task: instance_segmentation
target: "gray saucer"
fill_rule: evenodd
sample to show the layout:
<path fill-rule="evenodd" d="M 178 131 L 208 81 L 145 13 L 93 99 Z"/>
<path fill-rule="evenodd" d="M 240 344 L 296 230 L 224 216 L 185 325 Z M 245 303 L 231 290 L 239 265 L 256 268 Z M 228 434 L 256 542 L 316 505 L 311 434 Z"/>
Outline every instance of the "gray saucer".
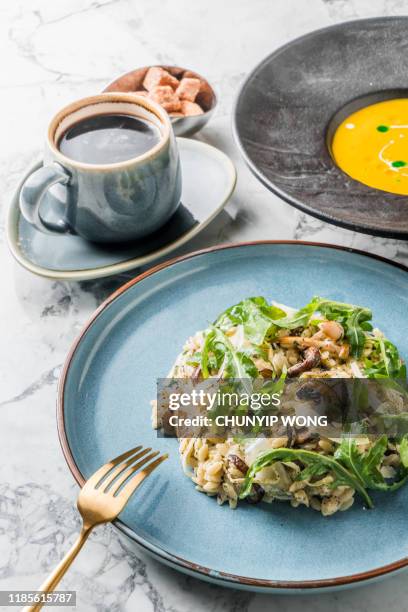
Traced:
<path fill-rule="evenodd" d="M 152 262 L 184 244 L 203 229 L 220 211 L 225 205 L 233 192 L 236 180 L 236 172 L 231 160 L 223 153 L 214 147 L 192 139 L 177 138 L 182 168 L 182 202 L 173 217 L 156 233 L 138 241 L 118 245 L 106 244 L 97 244 L 87 241 L 76 235 L 45 235 L 33 227 L 21 216 L 18 201 L 19 188 L 10 205 L 7 227 L 7 237 L 10 250 L 19 263 L 32 272 L 46 277 L 76 280 L 87 280 L 121 273 Z M 44 216 L 48 219 L 51 211 L 43 210 Z"/>
<path fill-rule="evenodd" d="M 237 98 L 234 115 L 234 132 L 242 154 L 253 173 L 271 190 L 289 203 L 306 212 L 324 220 L 350 229 L 381 236 L 408 239 L 408 197 L 391 194 L 365 186 L 344 174 L 334 163 L 325 142 L 344 115 L 370 103 L 392 97 L 408 96 L 406 62 L 405 54 L 408 26 L 408 17 L 391 17 L 360 20 L 341 24 L 314 32 L 293 41 L 266 58 L 246 79 Z"/>

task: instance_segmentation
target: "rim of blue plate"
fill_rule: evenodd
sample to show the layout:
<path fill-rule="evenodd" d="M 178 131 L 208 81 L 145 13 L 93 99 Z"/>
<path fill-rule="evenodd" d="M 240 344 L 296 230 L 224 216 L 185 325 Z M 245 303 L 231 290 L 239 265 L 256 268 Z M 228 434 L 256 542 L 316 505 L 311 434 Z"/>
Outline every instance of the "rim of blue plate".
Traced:
<path fill-rule="evenodd" d="M 408 15 L 388 15 L 348 20 L 313 30 L 302 35 L 280 46 L 258 63 L 246 76 L 240 85 L 234 100 L 232 110 L 232 131 L 235 143 L 246 165 L 258 180 L 269 190 L 290 205 L 314 217 L 337 226 L 366 234 L 397 239 L 407 239 L 407 231 L 389 230 L 380 230 L 375 226 L 361 222 L 357 223 L 349 222 L 328 212 L 324 214 L 298 199 L 286 193 L 265 176 L 248 154 L 241 138 L 238 126 L 238 106 L 242 96 L 249 82 L 260 69 L 271 60 L 289 48 L 320 33 L 345 27 L 350 24 L 385 21 L 391 22 L 402 19 L 408 20 Z"/>
<path fill-rule="evenodd" d="M 179 256 L 155 266 L 124 284 L 109 296 L 96 310 L 84 326 L 81 332 L 72 345 L 63 366 L 58 386 L 56 414 L 58 435 L 64 457 L 73 476 L 81 488 L 86 481 L 77 465 L 70 447 L 65 427 L 64 404 L 64 393 L 71 363 L 78 347 L 92 324 L 109 305 L 134 285 L 164 269 L 187 260 L 216 251 L 263 245 L 285 245 L 317 247 L 338 250 L 371 258 L 400 269 L 408 273 L 408 267 L 399 262 L 395 262 L 382 256 L 345 246 L 309 241 L 287 240 L 261 240 L 255 241 L 223 244 L 210 247 Z M 146 541 L 123 523 L 120 519 L 116 519 L 112 524 L 148 552 L 163 562 L 183 571 L 205 579 L 209 579 L 225 586 L 264 590 L 317 590 L 350 585 L 375 579 L 397 571 L 408 566 L 408 557 L 404 557 L 392 563 L 364 572 L 343 576 L 319 580 L 291 581 L 271 580 L 251 578 L 214 570 L 165 551 L 161 548 Z"/>

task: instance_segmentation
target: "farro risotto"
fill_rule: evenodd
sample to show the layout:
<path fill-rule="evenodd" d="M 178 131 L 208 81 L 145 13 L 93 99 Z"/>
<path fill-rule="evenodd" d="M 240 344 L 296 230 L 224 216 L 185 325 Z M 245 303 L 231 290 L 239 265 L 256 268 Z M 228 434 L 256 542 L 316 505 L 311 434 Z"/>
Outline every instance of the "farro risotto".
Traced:
<path fill-rule="evenodd" d="M 369 490 L 393 492 L 408 480 L 408 435 L 374 435 L 367 430 L 339 437 L 327 437 L 322 433 L 311 433 L 308 429 L 285 426 L 270 436 L 238 437 L 179 437 L 179 448 L 183 470 L 199 491 L 216 498 L 219 504 L 226 502 L 234 509 L 240 500 L 255 504 L 260 502 L 287 501 L 295 508 L 303 505 L 318 511 L 326 516 L 351 508 L 357 493 L 366 507 L 374 507 Z M 268 379 L 280 382 L 291 378 L 320 379 L 380 378 L 398 381 L 406 381 L 406 369 L 395 345 L 371 324 L 372 312 L 367 308 L 316 297 L 299 310 L 258 297 L 250 297 L 224 311 L 213 324 L 189 338 L 171 370 L 168 378 L 189 380 L 194 385 L 197 380 Z M 384 407 L 391 401 L 398 406 L 398 418 L 408 419 L 403 389 L 391 386 L 384 400 Z M 153 427 L 165 429 L 168 405 L 165 397 L 152 402 Z"/>

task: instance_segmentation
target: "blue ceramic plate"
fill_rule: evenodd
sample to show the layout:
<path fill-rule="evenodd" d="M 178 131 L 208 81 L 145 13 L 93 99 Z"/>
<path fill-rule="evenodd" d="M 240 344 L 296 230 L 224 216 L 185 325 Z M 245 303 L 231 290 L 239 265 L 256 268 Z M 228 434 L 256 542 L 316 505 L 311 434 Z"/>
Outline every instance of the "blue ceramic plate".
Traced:
<path fill-rule="evenodd" d="M 176 439 L 159 439 L 151 427 L 149 401 L 155 397 L 157 377 L 165 377 L 187 337 L 205 326 L 227 307 L 245 297 L 259 295 L 295 306 L 305 305 L 314 293 L 337 300 L 364 304 L 372 308 L 376 324 L 399 346 L 404 358 L 408 358 L 408 277 L 406 268 L 373 256 L 336 247 L 306 243 L 260 243 L 224 246 L 192 254 L 160 266 L 128 283 L 102 305 L 85 328 L 68 357 L 60 385 L 58 413 L 59 432 L 66 459 L 77 481 L 81 483 L 107 460 L 138 444 L 169 452 L 170 457 L 133 497 L 116 525 L 157 558 L 178 569 L 220 584 L 258 590 L 287 592 L 333 588 L 372 579 L 407 565 L 408 535 L 407 525 L 408 487 L 392 494 L 376 496 L 376 509 L 368 511 L 357 501 L 350 511 L 327 518 L 305 507 L 294 509 L 285 503 L 262 504 L 256 507 L 243 504 L 236 510 L 218 506 L 215 500 L 195 491 L 194 484 L 182 474 Z"/>

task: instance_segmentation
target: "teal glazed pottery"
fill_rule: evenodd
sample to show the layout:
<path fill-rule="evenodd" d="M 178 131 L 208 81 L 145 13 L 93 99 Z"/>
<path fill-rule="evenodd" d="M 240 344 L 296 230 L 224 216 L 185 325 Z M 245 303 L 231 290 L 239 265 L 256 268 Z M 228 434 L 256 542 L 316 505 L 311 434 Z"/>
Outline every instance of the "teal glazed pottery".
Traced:
<path fill-rule="evenodd" d="M 73 233 L 93 242 L 122 242 L 137 239 L 150 234 L 165 224 L 178 208 L 181 194 L 181 170 L 177 146 L 168 115 L 159 105 L 139 96 L 127 93 L 104 93 L 74 102 L 63 109 L 53 118 L 48 128 L 43 166 L 27 178 L 20 191 L 20 208 L 27 221 L 43 233 Z M 128 114 L 148 121 L 157 127 L 160 134 L 159 142 L 145 153 L 132 159 L 110 164 L 89 164 L 70 159 L 59 151 L 57 144 L 64 131 L 80 120 L 99 114 Z M 44 200 L 58 215 L 58 221 L 48 220 L 40 214 Z"/>
<path fill-rule="evenodd" d="M 20 214 L 19 201 L 20 186 L 16 191 L 10 204 L 6 229 L 6 235 L 9 248 L 15 259 L 30 272 L 49 278 L 71 280 L 87 280 L 122 273 L 148 264 L 169 254 L 186 243 L 198 234 L 220 213 L 233 193 L 236 181 L 236 172 L 232 161 L 222 152 L 213 146 L 193 139 L 177 138 L 183 179 L 182 185 L 181 204 L 173 215 L 159 230 L 144 238 L 120 244 L 96 244 L 73 234 L 56 235 L 44 234 L 33 226 Z M 48 219 L 52 219 L 56 212 L 44 202 L 44 216 Z M 29 175 L 40 165 L 36 165 L 28 170 Z M 210 191 L 207 184 L 211 184 Z"/>
<path fill-rule="evenodd" d="M 243 503 L 234 511 L 197 491 L 182 471 L 176 438 L 159 438 L 151 426 L 150 401 L 156 397 L 156 379 L 166 376 L 186 339 L 215 319 L 222 310 L 246 297 L 261 295 L 297 307 L 306 304 L 314 293 L 332 299 L 366 305 L 374 311 L 374 323 L 399 347 L 404 360 L 408 357 L 408 272 L 405 267 L 372 255 L 328 245 L 296 242 L 288 243 L 261 242 L 217 247 L 189 255 L 159 266 L 134 279 L 111 296 L 96 312 L 79 337 L 66 360 L 59 386 L 58 425 L 61 444 L 70 469 L 79 484 L 84 482 L 101 464 L 139 443 L 169 454 L 169 458 L 134 496 L 115 525 L 157 559 L 186 573 L 221 585 L 272 593 L 315 592 L 342 588 L 378 578 L 407 566 L 408 532 L 407 528 L 408 486 L 392 494 L 375 496 L 375 509 L 366 511 L 358 498 L 351 510 L 326 517 L 308 508 L 293 508 L 288 504 L 278 502 L 253 506 Z"/>

